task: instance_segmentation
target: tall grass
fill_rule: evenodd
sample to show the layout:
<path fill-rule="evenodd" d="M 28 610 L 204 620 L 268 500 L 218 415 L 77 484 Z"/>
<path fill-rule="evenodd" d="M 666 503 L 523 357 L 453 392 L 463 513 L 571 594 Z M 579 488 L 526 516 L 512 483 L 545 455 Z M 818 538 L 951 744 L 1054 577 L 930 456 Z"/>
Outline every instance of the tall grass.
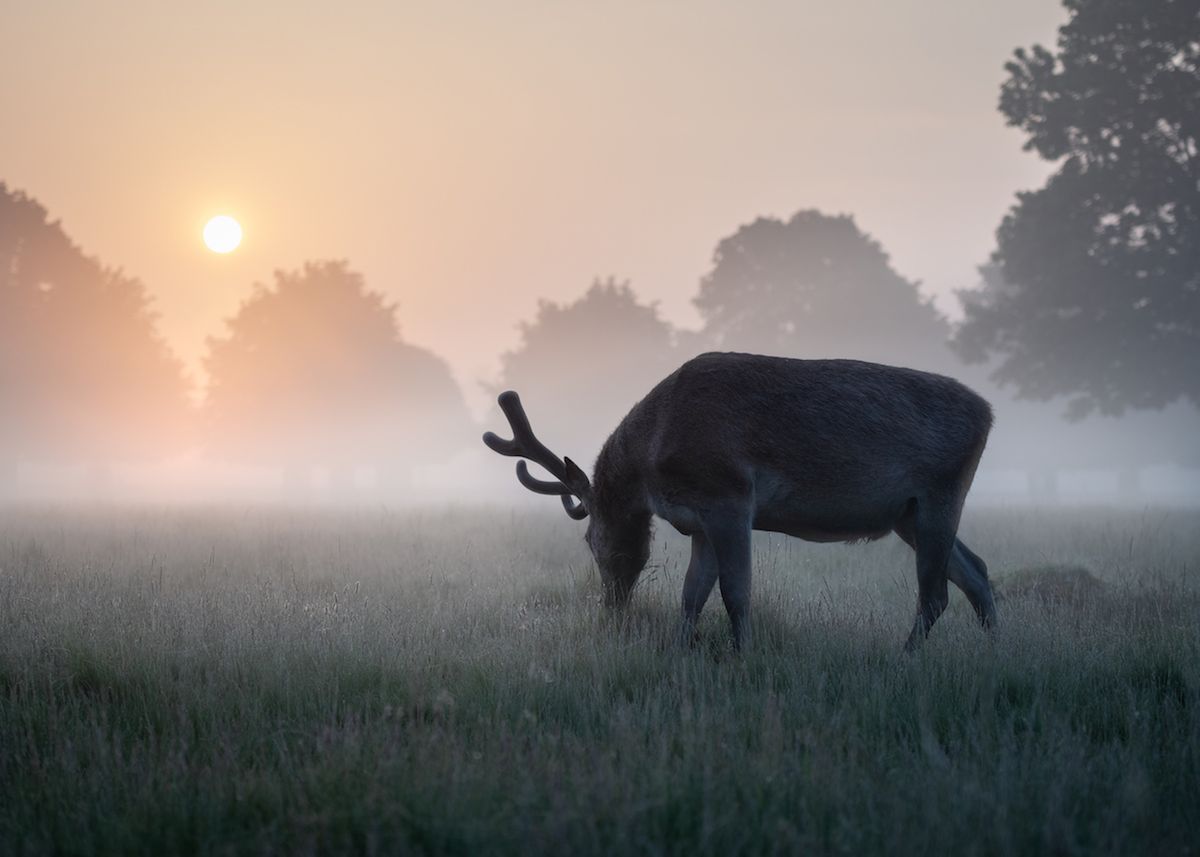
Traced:
<path fill-rule="evenodd" d="M 818 546 L 774 536 L 757 537 L 754 648 L 735 657 L 718 597 L 707 607 L 698 648 L 680 651 L 673 641 L 687 543 L 667 532 L 657 536 L 650 566 L 627 617 L 604 617 L 578 524 L 556 517 L 461 508 L 427 513 L 9 510 L 0 515 L 0 853 L 865 853 L 1192 853 L 1200 849 L 1200 515 L 1172 512 L 993 512 L 970 515 L 962 535 L 988 562 L 1001 597 L 1001 628 L 985 636 L 958 593 L 922 651 L 909 658 L 900 652 L 916 599 L 911 552 L 895 539 L 862 546 Z M 1088 586 L 1045 587 L 1067 565 L 1096 578 Z"/>

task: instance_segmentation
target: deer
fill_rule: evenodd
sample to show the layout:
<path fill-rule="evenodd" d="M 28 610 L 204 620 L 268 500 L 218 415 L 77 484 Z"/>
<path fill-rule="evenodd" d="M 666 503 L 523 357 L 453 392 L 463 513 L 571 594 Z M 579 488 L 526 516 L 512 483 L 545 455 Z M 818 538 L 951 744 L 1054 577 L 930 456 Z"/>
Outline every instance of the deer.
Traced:
<path fill-rule="evenodd" d="M 603 444 L 590 479 L 570 457 L 560 458 L 536 438 L 517 392 L 501 392 L 497 401 L 513 432 L 512 440 L 486 432 L 482 441 L 499 455 L 517 457 L 516 476 L 521 485 L 538 494 L 559 496 L 566 513 L 575 520 L 590 519 L 584 536 L 599 570 L 604 605 L 618 610 L 626 605 L 649 556 L 653 517 L 657 516 L 691 539 L 691 553 L 683 584 L 680 641 L 694 645 L 698 617 L 718 582 L 737 651 L 751 642 L 751 532 L 770 531 L 814 542 L 869 542 L 893 532 L 915 551 L 918 591 L 916 617 L 904 649 L 917 649 L 948 604 L 948 579 L 963 592 L 985 630 L 996 625 L 996 612 L 986 564 L 957 537 L 961 513 L 993 423 L 988 402 L 955 379 L 927 372 L 848 359 L 798 359 L 713 351 L 688 360 L 636 403 Z M 526 462 L 540 465 L 553 479 L 534 477 Z"/>

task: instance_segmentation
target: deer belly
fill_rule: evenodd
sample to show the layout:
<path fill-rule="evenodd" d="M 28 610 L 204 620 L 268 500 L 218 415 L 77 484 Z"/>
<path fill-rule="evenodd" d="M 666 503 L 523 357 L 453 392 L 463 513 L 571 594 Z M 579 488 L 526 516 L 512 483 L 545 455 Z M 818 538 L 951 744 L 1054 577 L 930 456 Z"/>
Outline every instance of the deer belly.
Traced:
<path fill-rule="evenodd" d="M 871 541 L 884 537 L 891 531 L 890 527 L 879 528 L 829 529 L 821 529 L 789 521 L 762 520 L 755 518 L 754 529 L 763 531 L 776 532 L 807 541 L 820 543 L 833 542 L 848 542 Z"/>
<path fill-rule="evenodd" d="M 813 514 L 812 508 L 804 512 L 798 509 L 788 510 L 774 508 L 757 511 L 752 525 L 755 530 L 777 532 L 812 542 L 846 542 L 875 540 L 890 533 L 898 515 L 859 514 L 842 516 L 830 516 L 826 514 Z"/>
<path fill-rule="evenodd" d="M 781 533 L 812 542 L 838 542 L 871 540 L 883 537 L 890 532 L 906 506 L 906 499 L 899 496 L 867 496 L 853 492 L 841 495 L 831 491 L 798 491 L 793 484 L 768 474 L 760 474 L 756 481 L 754 529 Z"/>

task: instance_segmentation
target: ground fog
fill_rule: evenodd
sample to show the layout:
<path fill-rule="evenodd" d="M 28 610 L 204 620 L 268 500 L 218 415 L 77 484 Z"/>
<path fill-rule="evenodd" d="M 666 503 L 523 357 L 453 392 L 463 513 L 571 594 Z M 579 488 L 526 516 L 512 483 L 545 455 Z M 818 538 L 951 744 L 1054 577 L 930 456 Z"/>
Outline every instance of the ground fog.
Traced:
<path fill-rule="evenodd" d="M 480 509 L 389 512 L 8 508 L 0 516 L 0 853 L 690 853 L 1195 853 L 1200 811 L 1200 514 L 1165 510 L 969 510 L 961 536 L 993 569 L 1002 625 L 987 637 L 959 593 L 917 655 L 900 653 L 916 601 L 912 554 L 894 537 L 873 544 L 820 546 L 762 534 L 755 543 L 754 647 L 735 656 L 718 596 L 708 604 L 697 648 L 683 651 L 673 643 L 687 542 L 660 527 L 645 576 L 624 619 L 605 616 L 580 526 L 559 516 Z"/>

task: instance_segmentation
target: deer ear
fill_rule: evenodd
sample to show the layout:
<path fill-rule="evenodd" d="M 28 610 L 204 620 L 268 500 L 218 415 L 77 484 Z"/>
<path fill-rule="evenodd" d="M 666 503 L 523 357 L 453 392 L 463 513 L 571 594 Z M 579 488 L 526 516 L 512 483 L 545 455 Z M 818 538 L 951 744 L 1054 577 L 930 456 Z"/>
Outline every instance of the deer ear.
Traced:
<path fill-rule="evenodd" d="M 564 462 L 567 479 L 567 485 L 579 496 L 584 499 L 590 492 L 591 484 L 589 479 L 582 469 L 577 466 L 569 457 L 564 457 Z"/>

